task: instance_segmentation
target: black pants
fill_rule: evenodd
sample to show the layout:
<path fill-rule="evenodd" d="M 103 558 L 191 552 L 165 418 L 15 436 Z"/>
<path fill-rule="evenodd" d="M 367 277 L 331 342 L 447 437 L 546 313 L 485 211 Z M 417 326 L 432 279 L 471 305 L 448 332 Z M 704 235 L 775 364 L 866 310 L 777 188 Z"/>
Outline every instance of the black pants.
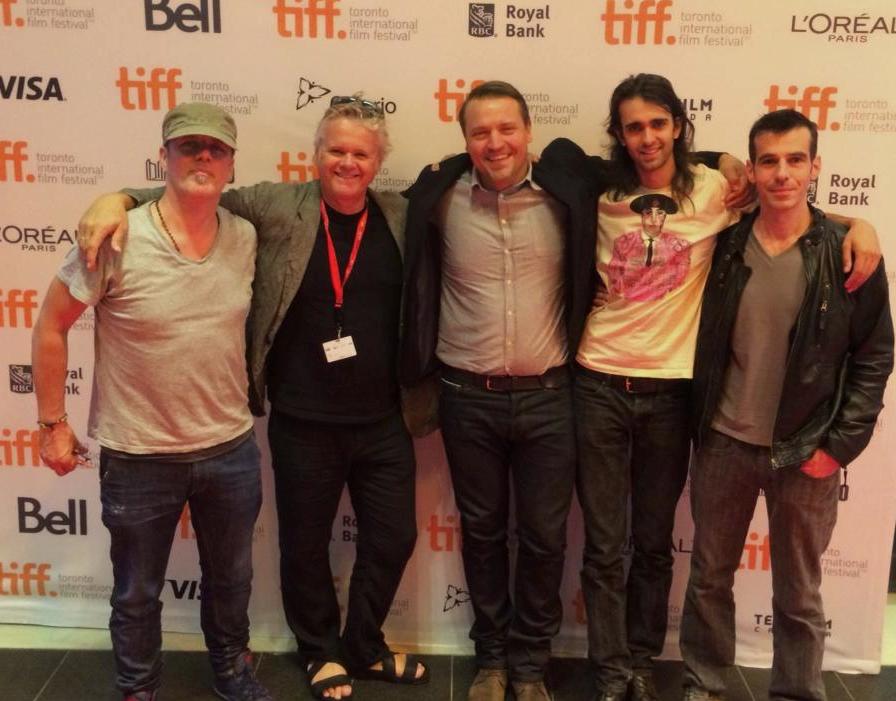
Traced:
<path fill-rule="evenodd" d="M 415 462 L 411 440 L 398 413 L 374 424 L 348 425 L 308 422 L 274 411 L 269 420 L 269 435 L 275 479 L 279 529 L 281 587 L 286 618 L 305 660 L 341 660 L 355 666 L 369 666 L 388 650 L 381 629 L 416 541 L 415 496 Z M 356 558 L 350 581 L 344 630 L 340 637 L 340 613 L 329 560 L 332 527 L 343 488 L 347 483 L 357 522 Z"/>
<path fill-rule="evenodd" d="M 570 387 L 497 392 L 442 380 L 440 411 L 443 437 L 462 523 L 462 555 L 475 618 L 471 632 L 479 668 L 507 668 L 514 681 L 540 681 L 549 658 L 551 640 L 559 630 L 562 617 L 560 593 L 566 538 L 566 523 L 574 486 L 575 440 Z M 511 484 L 514 492 L 518 544 L 516 574 L 511 598 L 508 543 L 508 526 Z"/>

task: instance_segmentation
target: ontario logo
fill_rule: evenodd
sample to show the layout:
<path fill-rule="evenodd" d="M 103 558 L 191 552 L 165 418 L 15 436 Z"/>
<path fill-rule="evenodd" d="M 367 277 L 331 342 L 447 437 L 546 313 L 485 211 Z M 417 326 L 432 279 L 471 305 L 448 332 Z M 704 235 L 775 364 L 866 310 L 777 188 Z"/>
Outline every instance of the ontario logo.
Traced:
<path fill-rule="evenodd" d="M 312 104 L 317 100 L 322 98 L 331 93 L 331 90 L 304 77 L 300 77 L 296 105 L 296 110 L 299 110 Z"/>
<path fill-rule="evenodd" d="M 468 591 L 456 585 L 450 584 L 447 586 L 443 608 L 443 612 L 448 612 L 470 601 L 470 595 Z"/>

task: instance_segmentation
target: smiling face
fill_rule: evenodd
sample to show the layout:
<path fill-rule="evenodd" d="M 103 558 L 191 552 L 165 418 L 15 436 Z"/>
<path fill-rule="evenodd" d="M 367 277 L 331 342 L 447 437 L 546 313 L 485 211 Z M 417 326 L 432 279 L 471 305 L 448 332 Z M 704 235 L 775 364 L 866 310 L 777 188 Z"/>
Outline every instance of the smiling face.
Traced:
<path fill-rule="evenodd" d="M 167 185 L 176 189 L 181 195 L 218 197 L 233 175 L 234 157 L 234 150 L 219 140 L 211 137 L 198 135 L 186 135 L 169 140 L 160 150 L 160 159 L 167 172 Z"/>
<path fill-rule="evenodd" d="M 619 121 L 621 126 L 617 136 L 631 158 L 643 184 L 649 184 L 653 187 L 657 187 L 657 179 L 663 185 L 669 185 L 675 173 L 674 142 L 681 132 L 681 123 L 677 120 L 661 105 L 636 97 L 622 101 L 619 105 Z"/>
<path fill-rule="evenodd" d="M 525 123 L 518 103 L 510 97 L 484 97 L 470 100 L 465 107 L 465 136 L 466 149 L 472 160 L 480 180 L 487 189 L 499 191 L 518 183 L 525 177 L 529 167 L 528 146 L 532 139 L 530 126 Z"/>
<path fill-rule="evenodd" d="M 322 195 L 328 205 L 345 214 L 353 214 L 362 210 L 365 204 L 367 189 L 379 170 L 382 158 L 380 137 L 376 133 L 357 120 L 338 118 L 325 123 L 320 133 L 320 142 L 315 152 L 313 161 L 318 169 Z"/>
<path fill-rule="evenodd" d="M 747 161 L 747 174 L 750 181 L 756 186 L 761 208 L 780 212 L 807 206 L 807 194 L 811 180 L 817 176 L 820 170 L 820 157 L 812 158 L 810 154 L 810 131 L 803 126 L 780 133 L 767 131 L 758 133 L 753 140 L 756 161 Z"/>

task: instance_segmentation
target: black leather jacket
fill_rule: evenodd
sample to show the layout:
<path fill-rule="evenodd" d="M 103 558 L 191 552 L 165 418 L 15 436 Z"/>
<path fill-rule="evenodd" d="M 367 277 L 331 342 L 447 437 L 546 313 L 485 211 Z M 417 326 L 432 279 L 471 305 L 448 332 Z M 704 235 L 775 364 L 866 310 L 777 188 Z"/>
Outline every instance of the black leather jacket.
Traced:
<path fill-rule="evenodd" d="M 781 399 L 774 427 L 771 451 L 773 468 L 802 464 L 819 446 L 844 466 L 856 458 L 870 441 L 880 409 L 887 378 L 893 367 L 893 332 L 884 262 L 858 291 L 846 293 L 841 251 L 845 228 L 827 219 L 820 210 L 812 209 L 813 225 L 799 241 L 807 280 L 805 298 L 790 336 L 790 348 Z M 705 288 L 694 369 L 694 438 L 698 447 L 716 413 L 725 373 L 731 357 L 730 340 L 742 293 L 752 271 L 744 263 L 743 252 L 755 218 L 755 213 L 720 233 L 710 274 Z"/>

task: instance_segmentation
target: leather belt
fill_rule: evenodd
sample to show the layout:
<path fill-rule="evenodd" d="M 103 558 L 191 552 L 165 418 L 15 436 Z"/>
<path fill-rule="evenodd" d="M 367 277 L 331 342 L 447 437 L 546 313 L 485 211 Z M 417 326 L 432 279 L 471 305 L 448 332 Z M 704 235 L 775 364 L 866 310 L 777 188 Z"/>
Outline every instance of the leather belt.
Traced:
<path fill-rule="evenodd" d="M 641 394 L 667 392 L 685 388 L 691 384 L 691 379 L 673 378 L 663 378 L 633 377 L 609 374 L 587 368 L 577 364 L 576 369 L 577 373 L 594 379 L 622 392 L 632 394 Z"/>
<path fill-rule="evenodd" d="M 483 375 L 456 368 L 445 366 L 442 371 L 442 376 L 445 380 L 492 391 L 502 392 L 534 390 L 567 386 L 570 381 L 570 371 L 567 365 L 553 367 L 540 375 L 521 376 L 503 375 Z"/>

